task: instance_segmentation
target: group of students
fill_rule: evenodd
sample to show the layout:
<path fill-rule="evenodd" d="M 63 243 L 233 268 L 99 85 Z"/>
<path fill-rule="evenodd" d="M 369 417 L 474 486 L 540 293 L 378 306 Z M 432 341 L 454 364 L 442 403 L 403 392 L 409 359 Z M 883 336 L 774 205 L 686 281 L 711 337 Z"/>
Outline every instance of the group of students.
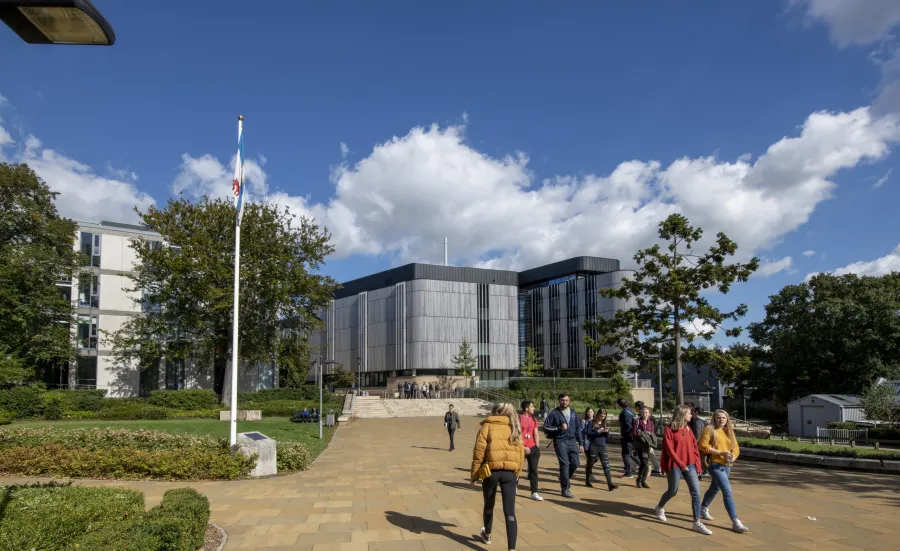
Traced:
<path fill-rule="evenodd" d="M 407 399 L 417 399 L 420 395 L 424 398 L 428 399 L 433 397 L 433 393 L 437 391 L 438 387 L 437 383 L 424 382 L 421 386 L 416 382 L 411 383 L 407 382 L 397 385 L 398 396 Z"/>
<path fill-rule="evenodd" d="M 606 410 L 602 409 L 595 415 L 581 419 L 570 405 L 569 395 L 560 394 L 558 407 L 549 412 L 540 428 L 534 414 L 534 404 L 530 401 L 523 402 L 521 412 L 517 413 L 511 404 L 496 404 L 483 422 L 476 438 L 470 475 L 473 484 L 481 481 L 484 501 L 482 540 L 490 544 L 496 493 L 500 490 L 505 518 L 509 551 L 515 551 L 517 536 L 515 500 L 519 477 L 526 468 L 533 500 L 544 501 L 538 492 L 538 467 L 540 455 L 540 432 L 551 439 L 559 464 L 559 478 L 562 497 L 572 498 L 571 481 L 579 466 L 580 454 L 587 452 L 585 482 L 590 488 L 595 480 L 592 475 L 593 466 L 600 461 L 610 491 L 619 488 L 612 480 L 607 447 L 610 433 Z M 657 519 L 666 523 L 665 506 L 677 494 L 682 478 L 687 483 L 692 502 L 693 531 L 706 535 L 713 533 L 703 525 L 703 520 L 714 520 L 708 509 L 718 493 L 722 493 L 726 510 L 732 520 L 732 530 L 740 534 L 749 531 L 738 518 L 729 479 L 731 469 L 740 452 L 731 420 L 725 410 L 715 410 L 711 425 L 703 429 L 698 440 L 691 429 L 692 407 L 683 405 L 677 407 L 664 432 L 659 463 L 668 483 L 654 511 Z M 640 466 L 636 484 L 639 488 L 649 488 L 647 481 L 651 452 L 657 444 L 655 427 L 648 408 L 644 407 L 634 417 L 629 428 L 619 426 L 622 432 L 628 431 L 631 446 L 622 445 L 627 477 L 629 473 L 631 455 L 625 456 L 626 449 L 635 449 Z M 701 499 L 699 477 L 706 470 L 710 476 L 710 486 Z"/>

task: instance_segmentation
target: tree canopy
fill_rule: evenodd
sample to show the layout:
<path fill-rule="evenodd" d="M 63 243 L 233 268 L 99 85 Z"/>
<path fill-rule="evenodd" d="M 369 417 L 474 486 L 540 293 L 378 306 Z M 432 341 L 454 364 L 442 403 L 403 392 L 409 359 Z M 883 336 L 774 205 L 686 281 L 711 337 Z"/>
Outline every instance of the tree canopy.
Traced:
<path fill-rule="evenodd" d="M 131 289 L 145 314 L 127 320 L 111 338 L 117 361 L 144 365 L 149 359 L 194 357 L 203 366 L 214 366 L 214 386 L 220 397 L 227 392 L 226 365 L 231 356 L 234 261 L 234 235 L 235 211 L 231 201 L 207 198 L 194 202 L 181 198 L 170 200 L 164 208 L 151 207 L 139 216 L 148 227 L 162 235 L 164 245 L 141 239 L 131 241 L 138 260 L 134 271 L 130 275 Z M 275 360 L 295 366 L 294 383 L 302 370 L 304 379 L 310 360 L 305 337 L 320 323 L 315 314 L 331 300 L 336 284 L 331 278 L 316 273 L 327 255 L 333 251 L 327 231 L 319 228 L 311 218 L 293 216 L 288 209 L 265 203 L 253 203 L 245 206 L 241 227 L 241 256 L 239 322 L 239 354 L 242 361 L 252 363 Z"/>
<path fill-rule="evenodd" d="M 520 366 L 520 371 L 523 376 L 530 377 L 541 375 L 543 371 L 543 363 L 541 358 L 535 348 L 529 346 L 526 349 L 525 357 Z"/>
<path fill-rule="evenodd" d="M 468 379 L 472 376 L 477 364 L 471 348 L 470 344 L 467 340 L 463 340 L 459 347 L 457 355 L 452 358 L 451 362 L 458 375 L 464 376 L 468 383 Z"/>
<path fill-rule="evenodd" d="M 738 246 L 723 233 L 719 233 L 713 245 L 703 254 L 694 253 L 694 247 L 703 235 L 702 229 L 692 227 L 687 218 L 679 214 L 672 214 L 659 224 L 658 237 L 666 244 L 665 251 L 658 244 L 640 251 L 633 257 L 638 266 L 634 274 L 623 279 L 620 288 L 599 290 L 602 297 L 626 300 L 629 306 L 619 310 L 611 317 L 587 320 L 585 342 L 589 347 L 601 350 L 592 367 L 603 373 L 619 370 L 624 362 L 640 362 L 643 358 L 657 354 L 657 346 L 671 343 L 675 353 L 674 363 L 678 403 L 684 401 L 682 365 L 685 353 L 685 343 L 690 344 L 697 340 L 710 340 L 721 328 L 728 337 L 738 337 L 743 329 L 738 326 L 726 327 L 726 323 L 736 321 L 746 314 L 748 308 L 743 303 L 730 311 L 723 311 L 713 306 L 706 297 L 706 293 L 714 290 L 726 294 L 734 282 L 745 282 L 758 267 L 759 261 L 756 257 L 745 263 L 727 263 L 727 259 L 735 255 Z M 732 357 L 721 348 L 693 347 L 689 350 L 695 363 L 712 363 L 731 370 L 746 368 L 746 362 Z"/>
<path fill-rule="evenodd" d="M 820 274 L 803 283 L 788 286 L 769 298 L 764 320 L 750 325 L 749 334 L 758 347 L 758 359 L 748 375 L 747 385 L 757 388 L 753 396 L 764 397 L 775 396 L 784 402 L 813 393 L 860 393 L 879 377 L 890 379 L 900 378 L 900 272 L 879 277 L 862 277 L 851 274 L 840 276 Z"/>
<path fill-rule="evenodd" d="M 0 367 L 0 385 L 19 381 L 35 376 L 36 370 L 53 362 L 71 360 L 75 353 L 74 340 L 70 332 L 74 318 L 74 306 L 70 299 L 65 297 L 56 283 L 71 280 L 83 267 L 83 257 L 74 247 L 77 229 L 75 222 L 59 216 L 54 201 L 57 194 L 25 164 L 0 163 Z"/>

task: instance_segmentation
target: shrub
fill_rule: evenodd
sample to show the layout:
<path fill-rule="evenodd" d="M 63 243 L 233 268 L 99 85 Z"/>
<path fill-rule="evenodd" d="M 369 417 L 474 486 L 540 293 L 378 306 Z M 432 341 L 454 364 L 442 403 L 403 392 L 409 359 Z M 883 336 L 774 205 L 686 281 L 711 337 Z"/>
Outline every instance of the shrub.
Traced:
<path fill-rule="evenodd" d="M 304 401 L 276 400 L 261 402 L 246 402 L 239 405 L 239 409 L 256 410 L 261 410 L 263 417 L 289 417 L 293 415 L 294 411 L 301 410 L 305 407 L 310 409 L 314 407 L 318 409 L 318 402 Z"/>
<path fill-rule="evenodd" d="M 319 397 L 319 390 L 318 386 L 306 385 L 301 387 L 294 388 L 265 389 L 255 392 L 246 392 L 238 393 L 238 401 L 256 403 L 272 401 L 314 401 L 318 405 Z M 340 400 L 336 395 L 324 388 L 323 395 L 323 403 L 337 404 Z"/>
<path fill-rule="evenodd" d="M 103 405 L 107 391 L 105 390 L 55 390 L 44 393 L 44 402 L 55 397 L 61 400 L 62 406 L 64 411 L 99 411 Z"/>
<path fill-rule="evenodd" d="M 13 414 L 7 411 L 0 409 L 0 426 L 10 424 L 14 418 Z"/>
<path fill-rule="evenodd" d="M 62 419 L 63 415 L 63 400 L 59 396 L 53 395 L 45 396 L 43 404 L 43 415 L 44 419 L 53 421 Z"/>
<path fill-rule="evenodd" d="M 219 419 L 220 408 L 214 409 L 192 410 L 183 410 L 169 411 L 167 419 Z"/>
<path fill-rule="evenodd" d="M 182 488 L 167 491 L 163 496 L 162 502 L 158 508 L 163 515 L 179 518 L 187 521 L 185 538 L 186 550 L 191 551 L 203 544 L 206 528 L 210 515 L 210 507 L 209 500 L 203 495 L 191 488 Z"/>
<path fill-rule="evenodd" d="M 69 448 L 76 447 L 92 449 L 107 448 L 131 448 L 147 450 L 196 449 L 215 451 L 225 451 L 229 448 L 227 440 L 208 436 L 199 436 L 180 434 L 172 434 L 160 431 L 145 430 L 105 429 L 96 428 L 61 431 L 50 428 L 41 428 L 21 427 L 0 430 L 0 448 L 6 447 L 51 444 L 59 444 Z"/>
<path fill-rule="evenodd" d="M 855 430 L 857 427 L 855 422 L 847 421 L 842 422 L 827 422 L 827 429 L 842 429 Z"/>
<path fill-rule="evenodd" d="M 276 459 L 278 472 L 294 471 L 307 469 L 311 463 L 311 458 L 308 450 L 304 444 L 296 442 L 284 442 L 276 441 Z"/>
<path fill-rule="evenodd" d="M 877 427 L 877 428 L 868 428 L 868 435 L 869 439 L 882 440 L 896 440 L 900 441 L 900 427 Z"/>
<path fill-rule="evenodd" d="M 780 444 L 756 442 L 738 438 L 741 447 L 771 450 L 784 452 L 825 456 L 833 457 L 868 458 L 886 460 L 900 460 L 900 452 L 888 451 L 860 450 L 856 448 L 852 448 L 839 446 L 809 446 L 797 445 L 791 446 Z"/>
<path fill-rule="evenodd" d="M 0 489 L 5 507 L 4 515 L 0 515 L 0 551 L 19 551 L 25 549 L 55 550 L 70 549 L 71 542 L 98 523 L 121 522 L 144 513 L 144 498 L 142 494 L 132 490 L 51 484 L 28 486 L 10 486 Z M 94 547 L 89 549 L 107 549 L 104 547 Z"/>
<path fill-rule="evenodd" d="M 0 408 L 13 414 L 15 418 L 23 418 L 38 417 L 42 414 L 43 406 L 43 402 L 42 397 L 43 391 L 37 387 L 32 386 L 30 387 L 15 387 L 8 390 L 0 391 Z"/>
<path fill-rule="evenodd" d="M 151 405 L 174 410 L 208 410 L 216 408 L 220 406 L 220 402 L 217 396 L 213 390 L 197 389 L 184 389 L 182 390 L 157 390 L 152 392 L 148 401 Z"/>
<path fill-rule="evenodd" d="M 557 394 L 563 391 L 570 393 L 584 391 L 600 391 L 605 390 L 610 387 L 610 379 L 575 379 L 531 378 L 510 380 L 509 390 L 520 391 L 524 391 L 532 395 L 542 394 L 555 400 Z"/>
<path fill-rule="evenodd" d="M 170 411 L 165 408 L 144 404 L 138 404 L 126 403 L 111 407 L 105 407 L 95 414 L 97 419 L 108 420 L 162 420 L 167 419 Z"/>

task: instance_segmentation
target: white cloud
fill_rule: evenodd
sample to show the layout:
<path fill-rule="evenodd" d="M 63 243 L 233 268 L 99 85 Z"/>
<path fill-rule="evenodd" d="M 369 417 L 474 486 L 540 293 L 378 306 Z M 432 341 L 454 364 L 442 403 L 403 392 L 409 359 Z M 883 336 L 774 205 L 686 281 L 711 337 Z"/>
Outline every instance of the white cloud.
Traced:
<path fill-rule="evenodd" d="M 463 122 L 463 124 L 468 124 L 469 120 L 469 115 L 467 111 L 464 111 L 461 116 L 461 118 Z"/>
<path fill-rule="evenodd" d="M 900 244 L 891 253 L 871 261 L 864 261 L 856 262 L 840 268 L 836 269 L 833 273 L 838 276 L 848 274 L 856 274 L 862 276 L 882 276 L 896 271 L 900 271 Z"/>
<path fill-rule="evenodd" d="M 812 250 L 807 250 L 802 253 L 804 255 L 802 256 L 809 257 L 814 256 L 816 253 L 816 251 Z"/>
<path fill-rule="evenodd" d="M 893 169 L 889 169 L 883 176 L 876 181 L 872 187 L 875 189 L 882 187 L 888 180 L 891 174 L 892 170 Z"/>
<path fill-rule="evenodd" d="M 764 277 L 769 277 L 777 273 L 784 271 L 791 271 L 793 264 L 793 259 L 789 255 L 779 260 L 765 259 L 762 261 L 759 268 L 755 274 Z"/>
<path fill-rule="evenodd" d="M 347 156 L 350 152 L 350 150 L 346 143 L 342 142 L 340 142 L 340 150 L 342 159 L 346 159 Z"/>
<path fill-rule="evenodd" d="M 176 194 L 184 194 L 191 198 L 198 198 L 206 195 L 212 198 L 223 198 L 232 197 L 232 183 L 234 179 L 234 166 L 236 162 L 237 154 L 233 156 L 227 166 L 222 164 L 217 158 L 209 154 L 205 154 L 199 157 L 193 157 L 185 152 L 182 156 L 180 171 L 172 185 L 172 191 Z M 264 156 L 257 159 L 245 159 L 244 166 L 244 180 L 248 185 L 247 191 L 252 199 L 265 195 L 268 190 L 267 175 L 261 166 L 267 162 Z"/>
<path fill-rule="evenodd" d="M 689 334 L 698 335 L 701 333 L 710 333 L 715 334 L 718 330 L 712 325 L 705 323 L 698 319 L 687 321 L 682 321 L 681 325 Z"/>
<path fill-rule="evenodd" d="M 839 47 L 869 44 L 886 37 L 890 30 L 900 22 L 900 3 L 896 0 L 791 0 L 791 4 L 798 6 L 805 6 L 807 15 L 810 19 L 820 21 L 826 25 L 832 42 Z"/>
<path fill-rule="evenodd" d="M 7 104 L 8 104 L 8 99 L 4 96 L 1 93 L 0 96 L 0 106 Z"/>
<path fill-rule="evenodd" d="M 559 176 L 537 181 L 523 152 L 497 159 L 479 151 L 466 141 L 464 126 L 418 128 L 376 146 L 368 156 L 354 164 L 343 164 L 332 171 L 335 194 L 325 203 L 312 203 L 306 198 L 277 194 L 270 196 L 300 212 L 312 215 L 331 230 L 339 256 L 388 253 L 397 261 L 440 261 L 444 236 L 449 237 L 454 257 L 463 263 L 483 266 L 522 268 L 579 255 L 596 255 L 622 259 L 627 263 L 637 249 L 656 242 L 657 223 L 670 213 L 681 212 L 707 231 L 707 241 L 722 230 L 740 245 L 743 259 L 765 248 L 806 222 L 818 204 L 830 197 L 835 185 L 830 179 L 840 170 L 885 157 L 900 134 L 895 116 L 874 117 L 866 107 L 849 112 L 810 114 L 797 136 L 782 138 L 754 161 L 746 157 L 732 161 L 711 157 L 679 159 L 666 166 L 654 160 L 623 161 L 608 175 Z"/>
<path fill-rule="evenodd" d="M 0 147 L 5 147 L 11 145 L 15 143 L 15 141 L 2 125 L 0 128 Z M 2 119 L 0 119 L 0 122 L 2 122 Z"/>

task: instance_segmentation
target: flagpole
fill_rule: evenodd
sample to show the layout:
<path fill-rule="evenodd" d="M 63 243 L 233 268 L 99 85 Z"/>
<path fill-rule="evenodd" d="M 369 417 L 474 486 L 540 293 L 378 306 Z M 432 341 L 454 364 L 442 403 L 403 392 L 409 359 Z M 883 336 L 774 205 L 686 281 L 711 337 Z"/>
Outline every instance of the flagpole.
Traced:
<path fill-rule="evenodd" d="M 231 397 L 230 434 L 230 446 L 236 445 L 237 429 L 238 360 L 238 344 L 239 284 L 240 254 L 240 225 L 241 213 L 237 210 L 235 218 L 235 241 L 234 272 L 233 323 Z M 242 159 L 239 152 L 238 164 L 240 172 L 240 185 L 243 186 L 243 174 Z M 242 125 L 243 117 L 239 114 L 239 140 L 242 136 Z"/>

